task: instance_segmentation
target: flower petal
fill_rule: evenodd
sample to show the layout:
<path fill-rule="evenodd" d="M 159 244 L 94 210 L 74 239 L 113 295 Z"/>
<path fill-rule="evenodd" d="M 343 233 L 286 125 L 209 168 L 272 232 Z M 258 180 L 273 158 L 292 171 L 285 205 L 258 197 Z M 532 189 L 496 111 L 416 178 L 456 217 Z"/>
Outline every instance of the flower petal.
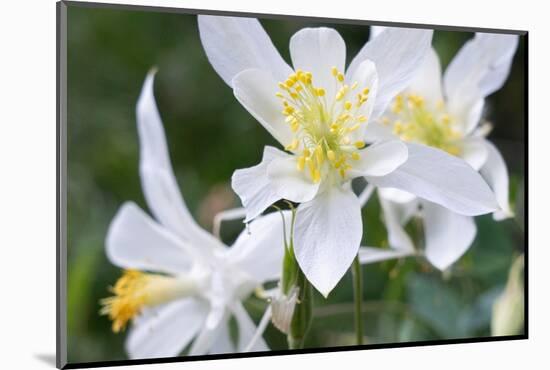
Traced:
<path fill-rule="evenodd" d="M 445 91 L 448 99 L 457 99 L 466 92 L 475 91 L 479 93 L 482 99 L 502 87 L 508 76 L 512 62 L 519 40 L 517 35 L 492 34 L 488 33 L 476 33 L 475 37 L 464 44 L 448 66 L 444 78 Z"/>
<path fill-rule="evenodd" d="M 506 164 L 499 151 L 491 142 L 484 140 L 484 144 L 486 147 L 488 154 L 487 159 L 484 165 L 480 170 L 480 173 L 494 191 L 496 198 L 501 209 L 494 213 L 493 216 L 496 220 L 501 220 L 513 216 L 513 212 L 510 208 L 509 197 L 509 177 Z"/>
<path fill-rule="evenodd" d="M 241 303 L 237 301 L 232 307 L 232 312 L 234 315 L 237 322 L 238 330 L 239 330 L 238 351 L 240 352 L 244 351 L 247 346 L 250 342 L 256 332 L 256 324 L 252 320 Z M 261 336 L 255 343 L 250 350 L 251 352 L 262 351 L 266 351 L 270 350 Z"/>
<path fill-rule="evenodd" d="M 378 76 L 375 65 L 371 60 L 364 60 L 358 67 L 352 76 L 347 76 L 348 80 L 347 82 L 352 86 L 357 82 L 358 91 L 362 91 L 366 88 L 369 88 L 368 99 L 359 107 L 355 113 L 356 116 L 363 116 L 367 118 L 369 124 L 363 124 L 355 131 L 350 134 L 350 139 L 354 142 L 364 140 L 366 131 L 369 126 L 376 121 L 368 119 L 371 117 L 376 101 L 378 90 Z"/>
<path fill-rule="evenodd" d="M 274 192 L 281 198 L 287 199 L 299 203 L 310 201 L 317 194 L 320 183 L 314 183 L 311 178 L 306 175 L 304 171 L 297 170 L 297 162 L 294 156 L 274 159 L 269 165 L 267 171 L 269 180 Z"/>
<path fill-rule="evenodd" d="M 238 73 L 248 69 L 256 68 L 269 71 L 276 80 L 285 80 L 293 71 L 282 58 L 258 20 L 254 18 L 199 15 L 198 22 L 200 37 L 208 59 L 215 70 L 228 85 L 232 86 L 232 80 Z"/>
<path fill-rule="evenodd" d="M 392 249 L 407 252 L 414 252 L 415 250 L 413 242 L 403 227 L 411 218 L 418 207 L 418 203 L 416 199 L 411 200 L 409 203 L 396 203 L 386 199 L 379 193 L 381 197 L 379 197 L 383 213 L 384 222 L 387 230 L 389 245 Z"/>
<path fill-rule="evenodd" d="M 179 355 L 197 333 L 203 324 L 208 310 L 207 303 L 189 298 L 183 300 L 175 301 L 162 306 L 149 309 L 136 319 L 134 325 L 131 329 L 126 341 L 126 349 L 131 359 L 146 358 L 172 357 Z"/>
<path fill-rule="evenodd" d="M 360 155 L 360 159 L 351 163 L 353 167 L 349 172 L 351 177 L 368 176 L 384 176 L 394 171 L 400 166 L 407 161 L 408 153 L 407 146 L 399 140 L 391 140 L 370 145 L 369 147 L 358 152 Z"/>
<path fill-rule="evenodd" d="M 236 351 L 235 345 L 234 345 L 230 334 L 229 325 L 225 324 L 226 325 L 221 325 L 217 336 L 214 340 L 209 351 L 209 354 L 235 353 Z"/>
<path fill-rule="evenodd" d="M 323 27 L 316 28 L 304 28 L 295 33 L 290 40 L 289 48 L 293 66 L 295 70 L 301 69 L 312 73 L 314 86 L 326 90 L 327 99 L 331 101 L 336 93 L 336 89 L 335 78 L 331 72 L 332 67 L 336 67 L 339 71 L 343 72 L 345 67 L 346 55 L 346 49 L 345 42 L 337 31 L 331 28 Z"/>
<path fill-rule="evenodd" d="M 281 272 L 281 268 L 285 245 L 284 234 L 289 235 L 289 229 L 291 222 L 291 215 L 289 211 L 284 211 L 282 216 L 279 212 L 274 212 L 265 216 L 258 217 L 253 222 L 249 223 L 247 228 L 243 230 L 233 245 L 229 250 L 227 260 L 230 264 L 236 264 L 243 271 L 247 273 L 259 284 L 272 280 L 279 279 Z M 284 225 L 286 228 L 286 232 L 283 228 L 283 216 L 285 220 Z"/>
<path fill-rule="evenodd" d="M 355 71 L 364 60 L 370 60 L 374 62 L 377 70 L 379 81 L 378 92 L 372 118 L 380 116 L 394 96 L 407 87 L 422 63 L 426 54 L 430 48 L 433 31 L 429 30 L 398 28 L 387 28 L 373 39 L 368 41 L 352 61 L 345 75 L 353 75 Z"/>
<path fill-rule="evenodd" d="M 328 189 L 309 202 L 301 204 L 297 211 L 295 224 L 294 245 L 295 255 L 300 267 L 308 279 L 317 290 L 326 297 L 339 281 L 350 266 L 358 251 L 362 235 L 362 222 L 359 201 L 352 191 L 339 187 Z"/>
<path fill-rule="evenodd" d="M 423 62 L 415 74 L 407 90 L 420 95 L 425 99 L 433 104 L 434 106 L 443 100 L 442 81 L 442 75 L 440 61 L 436 51 L 432 48 L 429 49 Z"/>
<path fill-rule="evenodd" d="M 211 308 L 207 316 L 201 329 L 189 350 L 189 356 L 200 356 L 209 353 L 220 333 L 223 333 L 225 325 L 227 327 L 228 317 L 228 312 L 225 305 L 216 305 Z"/>
<path fill-rule="evenodd" d="M 265 146 L 263 156 L 261 163 L 255 166 L 249 168 L 237 170 L 233 173 L 232 180 L 232 188 L 240 198 L 243 205 L 246 209 L 246 217 L 245 222 L 249 222 L 260 214 L 268 207 L 282 198 L 273 191 L 267 175 L 267 169 L 270 163 L 276 158 L 287 158 L 287 154 L 273 147 Z"/>
<path fill-rule="evenodd" d="M 367 264 L 379 262 L 392 259 L 396 259 L 411 256 L 415 254 L 415 251 L 404 251 L 384 248 L 372 247 L 360 247 L 359 252 L 359 259 L 361 264 Z"/>
<path fill-rule="evenodd" d="M 463 151 L 461 157 L 477 171 L 484 165 L 487 160 L 488 156 L 488 150 L 484 142 L 487 140 L 474 138 L 469 138 L 463 142 Z"/>
<path fill-rule="evenodd" d="M 460 258 L 466 251 L 472 243 L 475 237 L 477 229 L 473 217 L 460 215 L 440 206 L 430 202 L 424 201 L 422 203 L 423 208 L 422 212 L 423 216 L 426 245 L 425 254 L 427 259 L 436 267 L 441 270 L 444 270 Z"/>
<path fill-rule="evenodd" d="M 237 99 L 260 124 L 277 140 L 284 146 L 288 145 L 292 142 L 293 136 L 289 124 L 285 122 L 285 117 L 282 113 L 283 107 L 281 100 L 275 94 L 278 88 L 277 81 L 273 79 L 269 72 L 257 69 L 249 69 L 239 73 L 234 77 L 233 82 L 234 94 Z"/>
<path fill-rule="evenodd" d="M 407 143 L 409 154 L 407 161 L 396 170 L 388 175 L 379 177 L 367 176 L 366 180 L 377 186 L 396 188 L 412 193 L 420 197 L 441 205 L 457 213 L 473 216 L 492 212 L 499 207 L 494 195 L 488 185 L 478 173 L 463 160 L 438 149 L 419 144 Z"/>
<path fill-rule="evenodd" d="M 110 224 L 106 240 L 106 252 L 109 259 L 112 263 L 122 268 L 163 272 L 176 275 L 190 269 L 192 265 L 194 249 L 157 223 L 153 220 L 134 203 L 128 202 L 121 207 Z"/>
<path fill-rule="evenodd" d="M 138 101 L 136 110 L 140 147 L 140 171 L 142 186 L 145 198 L 150 209 L 157 220 L 171 231 L 187 240 L 195 242 L 203 248 L 210 247 L 221 247 L 219 241 L 196 224 L 185 204 L 178 187 L 171 165 L 164 131 L 154 98 L 153 91 L 154 78 L 155 72 L 153 71 L 148 74 Z"/>

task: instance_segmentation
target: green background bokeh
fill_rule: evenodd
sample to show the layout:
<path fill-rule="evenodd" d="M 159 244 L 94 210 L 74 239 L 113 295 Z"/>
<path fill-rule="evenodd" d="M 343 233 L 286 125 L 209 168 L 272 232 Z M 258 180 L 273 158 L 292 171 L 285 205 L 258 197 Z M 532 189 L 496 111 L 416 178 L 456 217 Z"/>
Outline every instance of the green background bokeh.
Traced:
<path fill-rule="evenodd" d="M 155 94 L 166 132 L 172 163 L 183 195 L 191 211 L 205 228 L 210 229 L 212 217 L 217 211 L 240 205 L 229 186 L 229 179 L 235 169 L 251 166 L 259 162 L 264 145 L 277 143 L 235 100 L 230 89 L 214 71 L 207 60 L 200 42 L 195 16 L 179 14 L 69 6 L 68 11 L 68 332 L 68 357 L 70 363 L 126 359 L 123 345 L 125 334 L 112 334 L 108 319 L 99 315 L 99 300 L 108 295 L 107 287 L 116 281 L 121 271 L 109 263 L 104 253 L 104 239 L 110 221 L 122 203 L 131 200 L 146 209 L 138 174 L 138 143 L 135 119 L 135 104 L 147 71 L 153 66 L 158 67 Z M 517 199 L 517 218 L 495 223 L 490 216 L 477 217 L 478 235 L 472 249 L 447 273 L 438 272 L 421 259 L 390 261 L 364 267 L 365 329 L 368 343 L 379 343 L 484 336 L 490 335 L 491 306 L 495 298 L 503 289 L 513 257 L 524 250 L 522 211 L 525 144 L 525 45 L 522 37 L 507 85 L 487 99 L 487 119 L 495 124 L 490 138 L 501 150 L 511 173 L 512 199 Z M 353 344 L 352 283 L 348 273 L 326 301 L 316 295 L 315 319 L 306 346 L 315 347 Z M 328 24 L 290 19 L 261 21 L 284 58 L 288 61 L 288 40 L 293 33 L 302 27 Z M 387 244 L 377 201 L 373 198 L 363 212 L 365 233 L 363 241 L 371 245 Z M 445 67 L 471 33 L 436 31 L 433 42 Z M 348 62 L 368 39 L 369 26 L 330 24 L 346 39 Z M 272 349 L 286 349 L 286 343 L 283 335 L 270 327 L 265 336 Z M 252 298 L 245 303 L 256 322 L 266 306 L 262 301 Z M 239 231 L 240 223 L 224 225 L 224 240 L 229 244 Z"/>

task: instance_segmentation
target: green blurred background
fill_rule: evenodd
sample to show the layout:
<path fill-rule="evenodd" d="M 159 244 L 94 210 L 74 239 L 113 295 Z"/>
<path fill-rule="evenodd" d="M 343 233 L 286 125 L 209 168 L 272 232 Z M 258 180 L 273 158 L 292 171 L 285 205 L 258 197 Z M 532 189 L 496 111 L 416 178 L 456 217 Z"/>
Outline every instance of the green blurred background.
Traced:
<path fill-rule="evenodd" d="M 132 10 L 96 9 L 71 5 L 68 10 L 68 344 L 69 363 L 125 359 L 123 344 L 125 334 L 112 334 L 108 318 L 99 315 L 99 300 L 109 294 L 107 288 L 120 276 L 120 270 L 109 263 L 104 254 L 104 239 L 110 221 L 123 201 L 135 201 L 146 210 L 138 175 L 138 143 L 134 109 L 145 75 L 152 66 L 158 66 L 155 94 L 166 132 L 173 166 L 185 200 L 200 224 L 210 231 L 213 214 L 223 209 L 240 206 L 228 183 L 233 171 L 259 163 L 264 145 L 277 143 L 235 100 L 230 89 L 214 71 L 208 62 L 201 46 L 195 16 Z M 525 121 L 525 41 L 522 37 L 509 80 L 503 88 L 488 99 L 487 118 L 496 124 L 490 138 L 501 149 L 511 172 L 512 199 L 516 199 L 517 218 L 495 223 L 489 215 L 477 218 L 478 236 L 472 248 L 450 271 L 442 274 L 420 259 L 390 261 L 364 267 L 365 329 L 367 343 L 384 343 L 491 335 L 490 323 L 493 301 L 504 289 L 512 260 L 524 250 L 523 217 L 523 188 L 525 145 L 524 129 Z M 313 347 L 354 344 L 351 277 L 348 273 L 326 301 L 316 295 L 315 318 L 306 346 Z M 305 26 L 315 26 L 327 23 L 296 20 L 261 20 L 285 60 L 289 60 L 288 41 L 292 33 Z M 363 242 L 373 245 L 387 244 L 378 204 L 374 197 L 363 211 L 365 233 Z M 436 31 L 433 43 L 445 67 L 471 33 Z M 340 32 L 347 44 L 348 63 L 368 38 L 369 26 L 329 24 Z M 287 349 L 285 337 L 270 327 L 265 336 L 272 349 Z M 252 298 L 245 303 L 256 322 L 266 307 L 262 301 Z M 242 224 L 236 222 L 222 227 L 224 240 L 231 243 Z"/>

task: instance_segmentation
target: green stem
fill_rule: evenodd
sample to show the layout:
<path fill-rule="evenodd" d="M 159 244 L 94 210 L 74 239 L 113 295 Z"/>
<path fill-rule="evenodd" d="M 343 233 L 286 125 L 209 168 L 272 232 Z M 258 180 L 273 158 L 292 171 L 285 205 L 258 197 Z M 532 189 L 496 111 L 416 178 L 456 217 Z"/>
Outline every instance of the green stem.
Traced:
<path fill-rule="evenodd" d="M 312 319 L 312 290 L 311 285 L 301 270 L 298 268 L 296 285 L 299 289 L 298 298 L 298 302 L 295 308 L 290 327 L 289 333 L 287 337 L 289 349 L 300 349 L 304 347 L 304 343 L 305 337 L 311 325 Z"/>
<path fill-rule="evenodd" d="M 355 312 L 355 327 L 357 343 L 359 345 L 363 344 L 363 331 L 362 308 L 362 273 L 360 261 L 358 256 L 356 256 L 353 263 L 352 268 L 353 282 L 354 290 Z"/>

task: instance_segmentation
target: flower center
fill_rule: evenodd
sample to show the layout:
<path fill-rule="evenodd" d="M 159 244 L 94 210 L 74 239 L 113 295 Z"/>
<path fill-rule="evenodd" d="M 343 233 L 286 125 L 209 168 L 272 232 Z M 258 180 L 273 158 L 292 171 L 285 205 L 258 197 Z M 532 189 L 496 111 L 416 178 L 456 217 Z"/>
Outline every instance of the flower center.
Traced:
<path fill-rule="evenodd" d="M 275 95 L 282 100 L 283 108 L 282 112 L 294 135 L 293 140 L 285 149 L 298 155 L 297 169 L 308 174 L 313 182 L 318 183 L 330 168 L 337 170 L 344 179 L 347 170 L 352 168 L 351 162 L 360 158 L 358 150 L 364 147 L 365 143 L 354 135 L 360 127 L 365 127 L 367 123 L 367 117 L 362 114 L 362 107 L 367 102 L 369 94 L 368 86 L 358 91 L 358 84 L 354 83 L 350 86 L 344 83 L 344 75 L 334 66 L 331 70 L 334 81 L 336 92 L 334 96 L 327 96 L 325 88 L 314 85 L 312 73 L 299 70 L 289 76 L 286 81 L 279 83 L 280 90 Z"/>
<path fill-rule="evenodd" d="M 126 270 L 111 289 L 113 296 L 101 300 L 102 308 L 100 312 L 103 315 L 107 315 L 113 321 L 112 326 L 113 332 L 118 333 L 126 327 L 128 321 L 139 315 L 144 307 L 150 306 L 154 306 L 168 302 L 178 298 L 194 294 L 197 288 L 195 282 L 189 279 L 184 279 L 154 274 L 149 274 L 134 270 Z"/>
<path fill-rule="evenodd" d="M 455 128 L 456 124 L 447 112 L 443 102 L 439 102 L 435 107 L 429 107 L 421 96 L 414 94 L 403 94 L 396 97 L 393 104 L 391 118 L 387 117 L 383 118 L 382 122 L 387 125 L 391 124 L 393 128 L 393 132 L 403 140 L 421 143 L 430 146 L 438 148 L 456 156 L 460 155 L 462 152 L 461 140 L 463 136 L 461 132 Z"/>

